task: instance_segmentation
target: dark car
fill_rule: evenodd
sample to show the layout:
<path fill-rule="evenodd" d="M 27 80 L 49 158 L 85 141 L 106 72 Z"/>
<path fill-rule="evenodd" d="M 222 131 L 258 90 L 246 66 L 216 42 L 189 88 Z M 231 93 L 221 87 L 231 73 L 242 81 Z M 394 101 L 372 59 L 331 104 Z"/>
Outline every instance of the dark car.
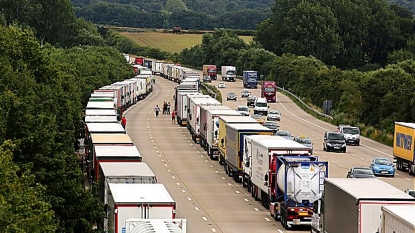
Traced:
<path fill-rule="evenodd" d="M 371 168 L 367 167 L 352 167 L 348 172 L 347 174 L 347 178 L 375 178 L 375 176 Z"/>
<path fill-rule="evenodd" d="M 254 105 L 256 98 L 255 96 L 249 96 L 247 99 L 247 106 L 250 107 L 254 107 Z"/>
<path fill-rule="evenodd" d="M 325 132 L 324 138 L 323 141 L 323 150 L 326 151 L 340 151 L 344 153 L 346 153 L 346 142 L 345 138 L 343 134 L 339 132 Z"/>
<path fill-rule="evenodd" d="M 405 193 L 413 197 L 415 197 L 415 190 L 411 189 L 407 189 L 403 191 L 405 192 Z"/>
<path fill-rule="evenodd" d="M 280 136 L 286 139 L 291 140 L 292 140 L 292 136 L 290 132 L 285 130 L 280 130 L 278 131 L 277 131 L 275 135 L 278 136 Z"/>
<path fill-rule="evenodd" d="M 265 121 L 263 125 L 268 128 L 274 130 L 272 131 L 277 132 L 279 129 L 279 125 L 272 121 Z"/>
<path fill-rule="evenodd" d="M 227 101 L 232 100 L 237 101 L 237 97 L 236 93 L 230 92 L 232 93 L 228 93 L 227 96 Z"/>
<path fill-rule="evenodd" d="M 313 154 L 313 144 L 310 138 L 309 138 L 304 135 L 302 135 L 294 137 L 294 141 L 299 143 L 302 144 L 310 149 L 310 154 Z"/>

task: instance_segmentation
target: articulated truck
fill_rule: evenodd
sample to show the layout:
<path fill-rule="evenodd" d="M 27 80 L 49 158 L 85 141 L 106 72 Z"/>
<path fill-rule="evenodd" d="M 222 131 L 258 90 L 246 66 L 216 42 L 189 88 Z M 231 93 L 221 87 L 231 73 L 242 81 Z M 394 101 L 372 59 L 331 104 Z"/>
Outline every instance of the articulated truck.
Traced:
<path fill-rule="evenodd" d="M 227 124 L 231 124 L 235 123 L 242 124 L 259 124 L 259 122 L 251 117 L 249 116 L 244 116 L 240 115 L 242 116 L 219 116 L 219 129 L 218 144 L 219 158 L 218 156 L 219 164 L 221 165 L 225 165 L 226 155 L 226 147 L 225 143 L 226 133 L 226 128 Z"/>
<path fill-rule="evenodd" d="M 396 162 L 396 166 L 397 170 L 403 171 L 407 171 L 411 175 L 415 175 L 415 151 L 414 146 L 415 139 L 414 141 L 415 135 L 415 123 L 395 122 L 395 127 L 393 149 L 393 154 L 395 158 Z"/>
<path fill-rule="evenodd" d="M 230 81 L 235 82 L 236 80 L 237 71 L 236 73 L 236 67 L 232 66 L 222 66 L 221 69 L 222 80 L 225 81 Z"/>
<path fill-rule="evenodd" d="M 192 136 L 193 141 L 198 144 L 200 143 L 200 110 L 201 106 L 205 105 L 210 106 L 214 105 L 218 106 L 222 105 L 220 102 L 208 95 L 202 95 L 200 96 L 189 96 L 188 100 L 187 123 L 188 121 L 187 127 Z"/>
<path fill-rule="evenodd" d="M 232 109 L 227 106 L 220 105 L 210 106 L 205 105 L 200 107 L 200 143 L 201 147 L 205 149 L 208 155 L 212 160 L 218 158 L 218 148 L 219 126 L 219 116 L 240 116 L 241 114 L 235 110 Z"/>
<path fill-rule="evenodd" d="M 328 178 L 324 180 L 324 191 L 321 198 L 314 202 L 311 233 L 373 233 L 377 232 L 381 221 L 381 210 L 382 206 L 401 206 L 405 204 L 415 205 L 415 198 L 407 194 L 395 187 L 379 179 L 373 178 L 356 179 L 344 178 Z"/>
<path fill-rule="evenodd" d="M 220 139 L 224 140 L 226 145 L 225 172 L 237 182 L 242 182 L 243 176 L 243 171 L 242 164 L 243 158 L 242 154 L 243 145 L 245 141 L 243 136 L 250 135 L 274 135 L 274 130 L 270 129 L 259 124 L 226 124 L 226 139 Z"/>

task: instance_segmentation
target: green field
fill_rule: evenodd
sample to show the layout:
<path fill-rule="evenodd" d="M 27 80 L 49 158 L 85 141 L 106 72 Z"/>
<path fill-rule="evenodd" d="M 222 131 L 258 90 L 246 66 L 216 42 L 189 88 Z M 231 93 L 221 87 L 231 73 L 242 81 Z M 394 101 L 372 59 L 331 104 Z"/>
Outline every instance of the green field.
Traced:
<path fill-rule="evenodd" d="M 130 39 L 139 45 L 144 46 L 158 48 L 164 51 L 167 51 L 173 53 L 180 53 L 183 49 L 192 47 L 198 44 L 201 44 L 203 34 L 179 34 L 156 32 L 120 32 L 120 34 Z M 241 36 L 240 38 L 244 40 L 247 44 L 248 43 L 253 40 L 251 36 Z"/>

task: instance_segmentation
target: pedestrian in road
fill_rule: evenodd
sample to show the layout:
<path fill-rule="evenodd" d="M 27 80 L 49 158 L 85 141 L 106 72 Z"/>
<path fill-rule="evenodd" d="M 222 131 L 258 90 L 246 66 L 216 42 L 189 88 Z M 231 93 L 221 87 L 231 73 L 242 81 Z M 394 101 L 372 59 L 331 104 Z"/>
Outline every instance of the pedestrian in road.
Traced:
<path fill-rule="evenodd" d="M 170 104 L 168 101 L 167 105 L 167 109 L 166 107 L 167 113 L 168 114 L 170 114 Z"/>
<path fill-rule="evenodd" d="M 172 117 L 172 124 L 176 123 L 175 122 L 176 114 L 174 110 L 173 110 L 171 115 Z"/>
<path fill-rule="evenodd" d="M 127 121 L 125 117 L 126 116 L 123 116 L 121 122 L 122 127 L 123 127 L 125 130 Z"/>
<path fill-rule="evenodd" d="M 158 117 L 160 109 L 158 105 L 156 105 L 155 109 L 154 109 L 156 117 Z"/>
<path fill-rule="evenodd" d="M 165 114 L 166 112 L 166 102 L 164 102 L 162 108 L 162 114 Z"/>

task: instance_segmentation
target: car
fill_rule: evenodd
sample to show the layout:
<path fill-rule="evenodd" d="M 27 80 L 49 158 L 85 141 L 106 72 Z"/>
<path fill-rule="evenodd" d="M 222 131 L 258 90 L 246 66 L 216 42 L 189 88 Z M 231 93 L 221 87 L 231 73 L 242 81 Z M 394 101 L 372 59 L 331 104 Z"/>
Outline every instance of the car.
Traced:
<path fill-rule="evenodd" d="M 269 110 L 267 116 L 267 120 L 272 121 L 280 121 L 281 117 L 281 113 L 279 111 L 275 110 Z"/>
<path fill-rule="evenodd" d="M 250 107 L 254 107 L 255 102 L 257 97 L 255 96 L 249 96 L 247 99 L 247 106 Z"/>
<path fill-rule="evenodd" d="M 268 128 L 274 130 L 275 133 L 278 131 L 280 126 L 273 121 L 265 121 L 263 125 Z"/>
<path fill-rule="evenodd" d="M 224 82 L 220 82 L 219 84 L 218 82 L 218 88 L 226 88 L 226 84 Z"/>
<path fill-rule="evenodd" d="M 395 175 L 395 167 L 391 160 L 389 158 L 385 158 L 379 157 L 373 159 L 370 165 L 370 167 L 372 170 L 375 176 L 387 176 L 394 177 Z"/>
<path fill-rule="evenodd" d="M 231 92 L 227 94 L 227 101 L 232 100 L 237 101 L 237 95 L 233 92 Z"/>
<path fill-rule="evenodd" d="M 285 130 L 278 130 L 275 135 L 278 136 L 280 136 L 289 140 L 292 140 L 292 136 L 290 132 Z"/>
<path fill-rule="evenodd" d="M 210 76 L 204 76 L 203 78 L 203 82 L 207 82 L 211 83 L 212 81 Z"/>
<path fill-rule="evenodd" d="M 405 192 L 405 193 L 413 197 L 415 197 L 415 190 L 411 189 L 407 189 L 403 191 Z"/>
<path fill-rule="evenodd" d="M 313 154 L 313 145 L 312 140 L 304 135 L 302 135 L 294 137 L 294 141 L 303 145 L 309 148 L 310 150 L 310 154 Z"/>
<path fill-rule="evenodd" d="M 371 168 L 367 167 L 352 167 L 348 172 L 347 174 L 347 178 L 375 178 L 375 176 Z"/>
<path fill-rule="evenodd" d="M 346 153 L 346 142 L 345 138 L 343 134 L 339 132 L 325 132 L 323 140 L 323 150 L 326 151 L 340 151 L 344 153 Z"/>
<path fill-rule="evenodd" d="M 249 116 L 249 112 L 250 112 L 248 107 L 243 105 L 241 105 L 237 107 L 236 111 L 237 111 L 243 115 L 245 116 Z"/>
<path fill-rule="evenodd" d="M 339 125 L 338 128 L 338 132 L 342 133 L 345 136 L 346 142 L 349 145 L 354 145 L 359 146 L 360 144 L 360 130 L 358 127 L 347 125 Z"/>
<path fill-rule="evenodd" d="M 253 114 L 251 117 L 258 121 L 261 125 L 263 125 L 265 121 L 262 115 L 258 114 Z"/>
<path fill-rule="evenodd" d="M 251 92 L 249 90 L 245 89 L 241 92 L 241 98 L 248 97 L 249 97 Z"/>

